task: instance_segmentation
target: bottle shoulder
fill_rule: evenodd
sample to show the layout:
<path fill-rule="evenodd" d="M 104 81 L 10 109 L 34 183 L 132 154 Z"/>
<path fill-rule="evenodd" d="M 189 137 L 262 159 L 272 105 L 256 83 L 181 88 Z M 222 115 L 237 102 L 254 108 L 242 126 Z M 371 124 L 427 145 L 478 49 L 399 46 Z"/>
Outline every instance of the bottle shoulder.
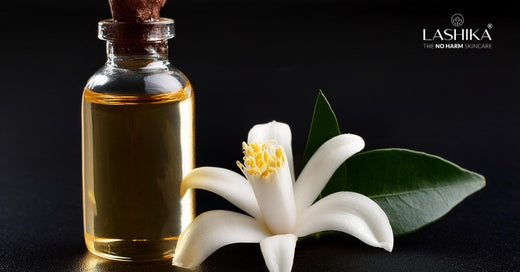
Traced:
<path fill-rule="evenodd" d="M 95 93 L 115 95 L 155 95 L 174 92 L 183 89 L 190 84 L 188 79 L 181 71 L 170 65 L 150 65 L 146 67 L 131 67 L 125 68 L 112 66 L 107 63 L 92 75 L 86 84 L 85 89 Z"/>

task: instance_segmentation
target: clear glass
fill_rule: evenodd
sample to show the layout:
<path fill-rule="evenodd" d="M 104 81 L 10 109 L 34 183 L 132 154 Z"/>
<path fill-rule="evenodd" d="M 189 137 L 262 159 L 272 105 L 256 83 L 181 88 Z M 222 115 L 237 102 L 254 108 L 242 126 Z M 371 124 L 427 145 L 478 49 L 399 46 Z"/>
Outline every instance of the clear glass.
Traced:
<path fill-rule="evenodd" d="M 109 259 L 127 261 L 143 261 L 158 260 L 172 257 L 179 234 L 194 218 L 194 195 L 189 191 L 181 200 L 180 193 L 180 183 L 184 175 L 194 167 L 194 97 L 192 87 L 185 75 L 169 64 L 167 39 L 173 37 L 173 19 L 162 19 L 158 22 L 146 23 L 116 23 L 110 20 L 101 21 L 99 25 L 99 37 L 107 41 L 107 62 L 88 81 L 83 93 L 82 116 L 83 180 L 83 204 L 85 241 L 88 249 L 95 254 Z"/>

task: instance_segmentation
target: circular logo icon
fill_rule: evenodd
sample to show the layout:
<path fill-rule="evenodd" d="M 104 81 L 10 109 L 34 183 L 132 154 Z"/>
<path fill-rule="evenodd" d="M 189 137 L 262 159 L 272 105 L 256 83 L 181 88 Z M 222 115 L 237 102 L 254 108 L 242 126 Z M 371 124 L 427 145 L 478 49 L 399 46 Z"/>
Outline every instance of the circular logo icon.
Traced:
<path fill-rule="evenodd" d="M 451 23 L 454 25 L 452 26 L 458 27 L 462 26 L 464 22 L 464 18 L 461 14 L 457 13 L 455 14 L 453 14 L 451 18 Z"/>

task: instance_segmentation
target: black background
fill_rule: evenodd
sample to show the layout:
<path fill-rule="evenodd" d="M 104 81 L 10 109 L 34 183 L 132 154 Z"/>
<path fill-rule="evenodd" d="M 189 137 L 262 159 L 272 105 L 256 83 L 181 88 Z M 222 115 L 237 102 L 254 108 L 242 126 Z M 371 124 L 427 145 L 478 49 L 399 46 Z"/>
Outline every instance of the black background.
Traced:
<path fill-rule="evenodd" d="M 507 2 L 476 3 L 472 2 L 358 1 L 176 1 L 169 0 L 161 14 L 176 20 L 177 37 L 170 41 L 170 57 L 174 65 L 190 78 L 196 91 L 197 166 L 209 165 L 238 170 L 234 162 L 241 157 L 241 143 L 252 125 L 275 120 L 286 122 L 292 127 L 296 169 L 304 148 L 317 90 L 322 89 L 334 108 L 342 131 L 361 135 L 366 141 L 366 150 L 385 147 L 409 148 L 438 155 L 486 176 L 487 187 L 468 198 L 440 220 L 415 233 L 396 239 L 393 254 L 369 247 L 345 235 L 326 236 L 319 240 L 307 239 L 297 245 L 293 271 L 518 271 L 520 267 L 519 166 L 520 113 L 519 102 L 519 22 L 513 6 Z M 108 5 L 105 1 L 55 1 L 9 2 L 0 9 L 2 38 L 0 124 L 0 271 L 180 271 L 167 263 L 129 264 L 106 261 L 88 253 L 83 244 L 81 200 L 81 148 L 80 107 L 82 88 L 89 77 L 105 60 L 104 43 L 96 38 L 97 21 L 110 17 Z M 482 28 L 492 22 L 493 50 L 429 50 L 423 48 L 422 29 L 450 28 L 450 16 L 455 13 L 464 14 L 466 28 Z M 227 245 L 208 258 L 201 271 L 265 271 L 258 244 Z M 209 193 L 198 192 L 198 212 L 217 208 L 234 209 L 227 202 Z"/>

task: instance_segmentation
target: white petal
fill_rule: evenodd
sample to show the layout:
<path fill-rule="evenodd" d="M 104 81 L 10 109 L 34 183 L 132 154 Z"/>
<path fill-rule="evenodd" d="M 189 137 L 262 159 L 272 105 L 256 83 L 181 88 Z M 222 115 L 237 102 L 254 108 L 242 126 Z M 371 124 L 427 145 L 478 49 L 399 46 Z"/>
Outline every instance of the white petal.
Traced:
<path fill-rule="evenodd" d="M 209 256 L 219 248 L 229 244 L 238 243 L 256 243 L 269 236 L 265 229 L 252 217 L 238 213 L 220 210 L 214 210 L 202 214 L 197 217 L 180 236 L 176 248 L 172 264 L 178 266 L 191 269 L 195 269 Z"/>
<path fill-rule="evenodd" d="M 208 190 L 221 196 L 236 206 L 254 217 L 258 217 L 260 215 L 260 211 L 250 184 L 244 177 L 237 173 L 223 168 L 213 167 L 201 167 L 193 170 L 186 175 L 183 180 L 181 186 L 181 195 L 184 195 L 187 190 L 191 188 Z"/>
<path fill-rule="evenodd" d="M 299 237 L 306 236 L 313 233 L 330 230 L 345 232 L 354 236 L 371 246 L 383 248 L 388 251 L 392 251 L 394 239 L 391 226 L 385 213 L 376 203 L 366 196 L 352 192 L 337 192 L 326 197 L 315 203 L 302 214 L 297 224 L 296 233 Z"/>
<path fill-rule="evenodd" d="M 261 249 L 266 265 L 270 272 L 287 272 L 291 271 L 293 263 L 296 242 L 297 240 L 297 236 L 290 234 L 286 234 L 284 235 L 277 235 L 266 238 L 260 241 L 260 245 Z"/>
<path fill-rule="evenodd" d="M 269 177 L 262 177 L 257 175 L 251 176 L 245 170 L 245 174 L 250 182 L 254 192 L 262 217 L 263 222 L 265 222 L 269 229 L 274 234 L 284 234 L 293 232 L 296 221 L 296 209 L 293 190 L 293 184 L 287 164 L 285 164 L 283 168 L 278 168 L 276 172 L 271 173 Z"/>
<path fill-rule="evenodd" d="M 310 159 L 302 171 L 295 184 L 294 190 L 298 214 L 310 206 L 316 199 L 336 170 L 346 159 L 364 148 L 364 142 L 362 138 L 353 134 L 342 134 L 332 138 L 320 146 Z"/>
<path fill-rule="evenodd" d="M 289 168 L 291 172 L 292 180 L 293 182 L 295 179 L 293 161 L 292 146 L 291 144 L 292 136 L 290 128 L 287 124 L 280 122 L 273 121 L 268 123 L 255 125 L 249 132 L 248 137 L 248 143 L 251 143 L 259 141 L 266 143 L 272 140 L 275 140 L 277 144 L 282 146 L 286 154 L 287 160 L 289 164 Z"/>

